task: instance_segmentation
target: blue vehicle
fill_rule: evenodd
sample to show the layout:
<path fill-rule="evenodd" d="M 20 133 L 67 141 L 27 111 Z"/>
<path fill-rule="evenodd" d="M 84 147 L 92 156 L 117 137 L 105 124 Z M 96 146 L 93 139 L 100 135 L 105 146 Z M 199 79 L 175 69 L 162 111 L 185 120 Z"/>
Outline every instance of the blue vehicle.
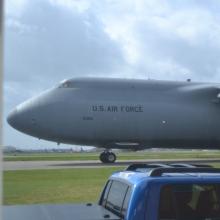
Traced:
<path fill-rule="evenodd" d="M 50 219 L 56 220 L 61 219 L 65 220 L 69 219 L 74 220 L 102 220 L 106 219 L 111 220 L 192 220 L 220 220 L 220 169 L 215 168 L 205 165 L 177 164 L 132 164 L 125 170 L 112 174 L 105 185 L 98 204 L 77 204 L 55 205 L 37 205 L 15 206 L 4 206 L 3 213 L 4 220 L 20 219 L 24 220 L 31 219 L 33 220 Z"/>
<path fill-rule="evenodd" d="M 109 179 L 104 189 L 100 199 L 99 204 L 123 219 L 130 220 L 161 220 L 170 219 L 175 220 L 183 219 L 185 220 L 190 219 L 195 220 L 199 219 L 203 220 L 220 219 L 220 170 L 203 165 L 177 164 L 170 165 L 160 164 L 135 164 L 128 167 L 126 171 L 114 173 Z"/>

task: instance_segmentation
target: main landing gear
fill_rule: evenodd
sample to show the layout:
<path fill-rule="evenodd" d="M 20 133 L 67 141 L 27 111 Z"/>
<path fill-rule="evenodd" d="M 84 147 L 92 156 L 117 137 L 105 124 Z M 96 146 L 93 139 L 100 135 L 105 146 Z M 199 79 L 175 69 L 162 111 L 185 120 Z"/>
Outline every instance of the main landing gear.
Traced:
<path fill-rule="evenodd" d="M 113 152 L 105 151 L 101 153 L 99 159 L 100 157 L 101 162 L 106 163 L 114 163 L 116 159 L 116 156 Z"/>

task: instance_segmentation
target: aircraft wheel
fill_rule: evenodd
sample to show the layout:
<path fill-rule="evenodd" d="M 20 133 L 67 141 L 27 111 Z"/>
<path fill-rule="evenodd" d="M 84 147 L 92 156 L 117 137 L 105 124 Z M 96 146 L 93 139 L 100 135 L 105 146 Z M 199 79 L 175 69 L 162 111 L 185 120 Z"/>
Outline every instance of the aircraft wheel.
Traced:
<path fill-rule="evenodd" d="M 104 163 L 114 163 L 116 159 L 116 155 L 112 152 L 104 152 L 100 154 L 100 161 Z"/>
<path fill-rule="evenodd" d="M 107 163 L 114 163 L 116 159 L 116 155 L 112 152 L 108 152 L 107 156 L 106 154 Z"/>
<path fill-rule="evenodd" d="M 106 158 L 106 152 L 102 152 L 99 157 L 100 161 L 103 163 L 107 163 Z"/>

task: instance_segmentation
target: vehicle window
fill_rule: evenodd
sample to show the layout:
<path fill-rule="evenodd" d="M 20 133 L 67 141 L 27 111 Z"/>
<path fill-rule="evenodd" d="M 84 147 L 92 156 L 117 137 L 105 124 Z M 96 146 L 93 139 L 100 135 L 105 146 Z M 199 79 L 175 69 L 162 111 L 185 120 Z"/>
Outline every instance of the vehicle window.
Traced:
<path fill-rule="evenodd" d="M 160 201 L 159 215 L 159 219 L 164 219 L 169 220 L 190 219 L 192 220 L 197 219 L 207 219 L 212 220 L 220 219 L 220 184 L 201 185 L 199 184 L 183 184 L 179 185 L 168 185 L 162 188 L 161 192 Z"/>
<path fill-rule="evenodd" d="M 107 197 L 105 205 L 105 208 L 120 216 L 121 217 L 123 217 L 126 212 L 127 207 L 129 198 L 129 194 L 128 194 L 128 197 L 126 196 L 128 192 L 129 193 L 130 193 L 129 187 L 127 184 L 117 181 L 112 181 L 112 183 L 108 194 Z M 104 203 L 104 199 L 103 197 L 103 201 Z"/>
<path fill-rule="evenodd" d="M 173 186 L 164 186 L 161 192 L 160 199 L 160 209 L 159 211 L 160 219 L 177 219 L 175 218 L 176 214 L 174 208 L 173 200 L 172 187 Z"/>
<path fill-rule="evenodd" d="M 107 197 L 109 192 L 110 186 L 111 188 L 112 181 L 108 181 L 107 185 L 106 185 L 103 197 L 101 203 L 102 206 L 105 206 L 106 205 Z"/>
<path fill-rule="evenodd" d="M 123 204 L 122 211 L 121 212 L 123 216 L 126 214 L 130 199 L 131 193 L 131 187 L 128 187 L 125 198 Z"/>

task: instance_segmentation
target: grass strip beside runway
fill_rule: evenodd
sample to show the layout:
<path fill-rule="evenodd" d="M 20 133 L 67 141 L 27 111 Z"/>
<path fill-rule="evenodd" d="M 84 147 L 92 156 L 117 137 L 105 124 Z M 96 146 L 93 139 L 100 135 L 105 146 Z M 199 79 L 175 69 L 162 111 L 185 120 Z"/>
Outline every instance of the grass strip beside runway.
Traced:
<path fill-rule="evenodd" d="M 3 203 L 9 205 L 16 204 L 59 203 L 76 203 L 93 202 L 97 202 L 104 185 L 109 177 L 114 171 L 123 170 L 125 167 L 110 167 L 106 168 L 90 168 L 68 169 L 44 170 L 37 170 L 3 171 Z M 220 163 L 214 163 L 210 165 L 220 168 Z"/>
<path fill-rule="evenodd" d="M 102 189 L 110 174 L 115 171 L 124 168 L 118 167 L 110 168 L 92 168 L 70 169 L 48 170 L 15 171 L 5 171 L 3 175 L 4 178 L 3 183 L 3 203 L 8 205 L 17 204 L 25 204 L 48 203 L 70 203 L 93 202 L 97 202 L 100 195 Z"/>
<path fill-rule="evenodd" d="M 141 160 L 148 159 L 219 159 L 220 157 L 220 151 L 215 150 L 217 151 L 212 150 L 208 151 L 197 150 L 193 151 L 179 151 L 172 150 L 168 151 L 159 151 L 151 152 L 153 151 L 145 152 L 123 152 L 117 153 L 117 160 L 133 160 L 137 159 Z M 4 161 L 74 161 L 99 160 L 99 153 L 89 153 L 83 152 L 85 153 L 26 153 L 8 154 L 4 155 Z"/>

